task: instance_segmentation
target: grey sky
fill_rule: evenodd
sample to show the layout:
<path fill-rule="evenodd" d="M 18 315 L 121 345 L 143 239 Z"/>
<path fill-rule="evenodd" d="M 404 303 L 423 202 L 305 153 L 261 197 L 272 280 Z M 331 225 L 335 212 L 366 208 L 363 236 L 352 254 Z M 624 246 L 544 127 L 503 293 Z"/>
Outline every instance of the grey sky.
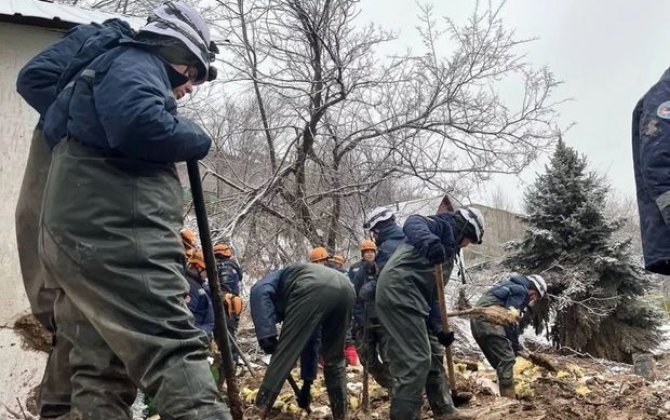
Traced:
<path fill-rule="evenodd" d="M 561 125 L 565 127 L 572 123 L 576 124 L 564 138 L 567 144 L 586 154 L 593 169 L 605 174 L 618 193 L 633 197 L 635 190 L 631 158 L 630 129 L 632 109 L 639 98 L 660 76 L 670 64 L 670 55 L 665 44 L 670 34 L 667 21 L 670 14 L 670 1 L 660 0 L 633 1 L 629 0 L 602 1 L 598 0 L 509 0 L 502 11 L 507 28 L 515 28 L 519 38 L 538 37 L 537 41 L 526 45 L 529 59 L 535 65 L 548 65 L 564 84 L 557 93 L 561 97 L 575 99 L 561 106 Z M 420 46 L 416 32 L 418 6 L 412 0 L 362 0 L 363 18 L 400 31 L 399 43 L 403 46 Z M 470 0 L 443 0 L 433 2 L 435 17 L 447 15 L 460 22 L 467 17 L 476 3 Z M 518 202 L 521 197 L 522 187 L 533 180 L 536 172 L 543 169 L 539 163 L 525 172 L 518 178 L 509 176 L 499 177 L 494 181 Z"/>

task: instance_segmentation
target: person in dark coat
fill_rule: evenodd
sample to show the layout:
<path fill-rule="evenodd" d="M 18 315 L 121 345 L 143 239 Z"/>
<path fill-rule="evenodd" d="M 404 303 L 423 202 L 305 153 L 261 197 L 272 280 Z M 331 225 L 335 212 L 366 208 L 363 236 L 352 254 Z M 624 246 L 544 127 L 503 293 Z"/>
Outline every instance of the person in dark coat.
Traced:
<path fill-rule="evenodd" d="M 254 405 L 266 413 L 272 406 L 293 366 L 300 356 L 303 383 L 299 405 L 304 408 L 309 407 L 311 386 L 316 375 L 320 339 L 322 343 L 322 352 L 324 360 L 324 377 L 334 419 L 339 420 L 346 418 L 347 401 L 344 344 L 354 302 L 354 292 L 347 277 L 335 270 L 321 264 L 306 263 L 289 266 L 281 270 L 270 273 L 254 284 L 251 290 L 250 305 L 257 339 L 261 348 L 272 356 Z M 281 335 L 279 336 L 276 325 L 282 323 Z"/>
<path fill-rule="evenodd" d="M 215 256 L 217 263 L 217 270 L 219 278 L 219 282 L 224 295 L 224 305 L 227 312 L 227 328 L 231 337 L 236 341 L 236 334 L 238 329 L 240 316 L 243 309 L 243 302 L 240 293 L 240 289 L 243 276 L 243 272 L 241 267 L 233 256 L 233 250 L 228 244 L 218 243 L 213 246 Z M 232 354 L 234 363 L 238 364 L 240 356 L 235 347 L 233 347 Z"/>
<path fill-rule="evenodd" d="M 481 243 L 484 232 L 484 222 L 482 214 L 475 208 L 466 208 L 429 217 L 414 215 L 408 218 L 403 228 L 407 240 L 398 247 L 384 267 L 379 277 L 376 294 L 376 305 L 377 315 L 388 337 L 385 351 L 389 359 L 390 371 L 395 381 L 390 413 L 391 420 L 417 420 L 422 401 L 422 396 L 425 391 L 435 418 L 467 418 L 467 413 L 460 412 L 454 407 L 445 377 L 443 362 L 444 348 L 453 342 L 453 333 L 443 333 L 438 325 L 429 326 L 429 315 L 437 300 L 435 277 L 435 266 L 450 261 L 459 249 L 471 243 Z"/>
<path fill-rule="evenodd" d="M 369 372 L 379 385 L 391 391 L 393 387 L 393 381 L 384 351 L 385 335 L 376 314 L 375 297 L 378 274 L 398 246 L 404 241 L 405 237 L 401 227 L 395 222 L 395 216 L 391 210 L 385 207 L 379 207 L 372 211 L 364 224 L 364 229 L 368 229 L 375 240 L 375 253 L 373 261 L 363 260 L 353 280 L 357 298 L 354 313 L 353 327 L 357 350 L 362 364 L 366 366 Z M 365 327 L 367 323 L 367 335 Z"/>
<path fill-rule="evenodd" d="M 633 112 L 632 131 L 632 145 L 633 163 L 637 194 L 637 200 L 640 218 L 640 224 L 645 268 L 652 272 L 665 275 L 670 275 L 670 69 L 668 69 L 657 83 L 640 99 Z"/>
<path fill-rule="evenodd" d="M 40 259 L 63 293 L 56 303 L 57 340 L 68 340 L 72 345 L 69 359 L 72 376 L 71 415 L 86 419 L 128 418 L 138 385 L 154 403 L 161 417 L 191 419 L 230 419 L 230 413 L 210 374 L 206 334 L 195 326 L 184 299 L 189 289 L 184 273 L 184 254 L 178 231 L 182 228 L 183 193 L 174 162 L 203 158 L 212 141 L 196 123 L 178 115 L 174 89 L 211 80 L 216 73 L 211 66 L 216 48 L 210 41 L 208 26 L 196 11 L 182 2 L 168 2 L 155 9 L 134 40 L 123 40 L 88 64 L 64 87 L 44 117 L 44 136 L 54 150 L 43 201 L 40 230 Z"/>
<path fill-rule="evenodd" d="M 38 112 L 39 119 L 33 133 L 26 166 L 15 213 L 17 248 L 25 290 L 33 315 L 53 335 L 56 330 L 54 304 L 60 291 L 54 281 L 48 281 L 48 274 L 41 262 L 38 250 L 39 222 L 43 195 L 52 154 L 42 133 L 43 118 L 59 92 L 86 59 L 91 60 L 109 45 L 113 44 L 124 38 L 132 38 L 135 34 L 127 23 L 118 19 L 110 19 L 101 24 L 80 25 L 67 32 L 60 40 L 48 47 L 30 60 L 20 71 L 16 83 L 17 91 L 30 106 Z M 70 398 L 72 390 L 70 379 L 69 355 L 71 348 L 69 341 L 54 339 L 45 368 L 37 399 L 39 413 L 42 418 L 54 418 L 66 415 L 70 410 Z"/>
<path fill-rule="evenodd" d="M 515 398 L 513 371 L 516 354 L 523 349 L 520 344 L 518 326 L 514 325 L 505 327 L 490 322 L 478 317 L 471 319 L 471 329 L 473 336 L 491 365 L 496 371 L 501 395 L 510 398 Z M 500 306 L 508 309 L 513 308 L 522 313 L 530 303 L 545 296 L 547 288 L 546 282 L 540 275 L 531 275 L 525 276 L 514 272 L 504 280 L 496 284 L 484 293 L 477 303 L 476 307 Z"/>
<path fill-rule="evenodd" d="M 195 326 L 207 334 L 208 338 L 212 340 L 215 321 L 214 320 L 214 311 L 209 284 L 207 282 L 206 268 L 203 255 L 201 251 L 197 251 L 192 253 L 189 257 L 186 269 L 186 278 L 189 284 L 189 291 L 187 299 L 187 306 L 193 315 Z"/>

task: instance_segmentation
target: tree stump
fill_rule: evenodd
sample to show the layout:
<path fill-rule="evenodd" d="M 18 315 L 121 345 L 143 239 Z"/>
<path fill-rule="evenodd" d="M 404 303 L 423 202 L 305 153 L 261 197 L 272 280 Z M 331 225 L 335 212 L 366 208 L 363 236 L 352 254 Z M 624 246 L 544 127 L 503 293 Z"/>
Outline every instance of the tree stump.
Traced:
<path fill-rule="evenodd" d="M 633 356 L 634 373 L 637 375 L 642 377 L 647 380 L 651 381 L 655 381 L 657 378 L 656 364 L 653 355 L 650 353 L 638 353 Z"/>

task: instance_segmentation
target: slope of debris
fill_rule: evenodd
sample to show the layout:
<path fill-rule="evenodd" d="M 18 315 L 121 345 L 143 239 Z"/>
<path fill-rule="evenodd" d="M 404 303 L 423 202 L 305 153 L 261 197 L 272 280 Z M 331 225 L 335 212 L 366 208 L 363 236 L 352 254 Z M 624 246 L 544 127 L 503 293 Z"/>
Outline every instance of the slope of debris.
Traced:
<path fill-rule="evenodd" d="M 497 419 L 509 416 L 519 419 L 555 419 L 559 420 L 578 419 L 608 420 L 641 419 L 670 419 L 670 354 L 657 359 L 658 380 L 648 381 L 632 373 L 632 366 L 590 359 L 544 354 L 546 358 L 556 367 L 556 373 L 551 373 L 522 358 L 518 359 L 515 368 L 517 400 L 496 397 L 495 371 L 479 361 L 463 360 L 456 364 L 458 390 L 473 393 L 473 399 L 463 407 L 474 410 L 480 419 Z M 386 392 L 370 379 L 370 405 L 367 413 L 362 406 L 362 370 L 350 366 L 347 370 L 350 412 L 351 418 L 357 420 L 380 419 L 388 418 L 389 402 Z M 324 384 L 321 376 L 313 388 L 312 414 L 308 414 L 297 407 L 294 393 L 289 386 L 285 386 L 276 403 L 272 419 L 328 418 L 330 412 Z M 245 406 L 252 407 L 264 369 L 257 364 L 254 368 L 255 380 L 247 371 L 239 378 Z M 433 418 L 426 403 L 422 411 L 422 419 Z M 250 407 L 245 418 L 259 419 Z M 298 370 L 294 370 L 293 377 L 298 379 Z"/>

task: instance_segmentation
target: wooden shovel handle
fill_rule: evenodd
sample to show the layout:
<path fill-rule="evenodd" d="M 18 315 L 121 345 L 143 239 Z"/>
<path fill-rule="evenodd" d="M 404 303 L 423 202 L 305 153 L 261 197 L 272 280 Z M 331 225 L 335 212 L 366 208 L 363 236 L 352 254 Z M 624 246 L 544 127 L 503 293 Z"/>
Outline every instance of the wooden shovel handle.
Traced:
<path fill-rule="evenodd" d="M 443 275 L 443 267 L 440 263 L 435 266 L 435 279 L 439 305 L 442 329 L 443 332 L 448 332 L 449 328 L 446 303 L 446 299 L 444 290 Z M 445 347 L 446 353 L 447 366 L 449 383 L 452 392 L 456 389 L 454 366 L 452 350 L 451 346 Z"/>

